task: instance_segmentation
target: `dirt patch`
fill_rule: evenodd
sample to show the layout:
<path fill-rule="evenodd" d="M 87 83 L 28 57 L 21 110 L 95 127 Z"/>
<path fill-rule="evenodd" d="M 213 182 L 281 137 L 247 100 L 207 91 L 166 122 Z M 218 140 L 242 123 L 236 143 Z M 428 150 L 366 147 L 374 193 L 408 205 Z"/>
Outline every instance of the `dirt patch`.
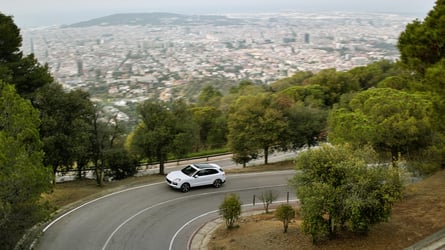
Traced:
<path fill-rule="evenodd" d="M 283 226 L 281 222 L 275 219 L 273 214 L 262 214 L 244 218 L 238 223 L 239 227 L 228 231 L 223 224 L 213 233 L 212 238 L 208 246 L 210 250 L 218 250 L 229 249 L 233 250 L 266 249 L 276 250 L 295 249 L 369 249 L 402 249 L 419 241 L 445 227 L 445 169 L 436 174 L 406 188 L 403 199 L 394 206 L 392 216 L 389 221 L 374 226 L 367 236 L 340 235 L 337 239 L 317 245 L 313 245 L 310 237 L 301 233 L 299 226 L 302 218 L 297 217 L 290 223 L 288 233 L 283 233 Z"/>

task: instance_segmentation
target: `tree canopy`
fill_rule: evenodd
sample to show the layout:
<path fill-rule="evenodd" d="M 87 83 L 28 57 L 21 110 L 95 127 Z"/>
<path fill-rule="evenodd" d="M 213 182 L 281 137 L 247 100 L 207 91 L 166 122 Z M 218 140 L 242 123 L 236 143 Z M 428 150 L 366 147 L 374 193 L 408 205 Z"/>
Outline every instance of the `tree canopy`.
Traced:
<path fill-rule="evenodd" d="M 344 106 L 336 108 L 331 112 L 329 119 L 330 128 L 329 133 L 330 141 L 334 143 L 349 143 L 357 148 L 363 147 L 369 144 L 376 150 L 381 153 L 390 155 L 395 164 L 398 160 L 400 155 L 405 156 L 416 153 L 423 147 L 431 145 L 433 136 L 431 118 L 433 114 L 433 107 L 430 99 L 426 96 L 420 93 L 409 93 L 402 91 L 386 88 L 376 88 L 361 92 L 354 96 L 352 100 Z"/>
<path fill-rule="evenodd" d="M 435 64 L 445 57 L 445 0 L 437 0 L 433 9 L 429 12 L 427 17 L 422 21 L 417 19 L 407 25 L 405 30 L 401 34 L 397 45 L 401 55 L 401 61 L 415 71 L 423 75 L 427 68 Z"/>
<path fill-rule="evenodd" d="M 296 160 L 296 168 L 302 172 L 296 174 L 293 180 L 300 203 L 300 211 L 303 218 L 302 231 L 312 236 L 314 242 L 330 239 L 345 229 L 355 233 L 367 233 L 372 225 L 387 220 L 390 216 L 393 203 L 401 197 L 401 183 L 399 179 L 399 173 L 396 168 L 389 168 L 384 165 L 375 164 L 376 161 L 366 161 L 373 158 L 373 152 L 368 149 L 356 151 L 346 145 L 336 146 L 323 145 L 319 148 L 315 148 L 301 153 Z"/>
<path fill-rule="evenodd" d="M 48 65 L 41 66 L 33 54 L 24 57 L 22 52 L 19 50 L 22 44 L 22 40 L 19 28 L 15 25 L 11 16 L 7 16 L 1 13 L 0 14 L 0 40 L 1 47 L 0 52 L 0 80 L 15 85 L 16 91 L 22 96 L 29 99 L 32 98 L 32 94 L 40 87 L 53 81 L 53 79 L 49 72 Z"/>
<path fill-rule="evenodd" d="M 41 193 L 49 191 L 51 184 L 51 171 L 43 165 L 43 159 L 42 142 L 40 141 L 38 129 L 40 125 L 39 112 L 33 108 L 29 101 L 23 99 L 16 92 L 13 86 L 0 82 L 0 184 L 0 249 L 13 249 L 17 240 L 21 237 L 25 230 L 46 217 L 49 211 L 41 204 L 40 197 Z"/>
<path fill-rule="evenodd" d="M 241 96 L 237 101 L 232 104 L 228 117 L 228 144 L 231 151 L 233 152 L 235 161 L 244 165 L 249 161 L 256 158 L 261 151 L 264 153 L 265 161 L 267 165 L 268 154 L 273 151 L 274 147 L 279 146 L 286 128 L 286 122 L 284 118 L 284 113 L 275 107 L 270 95 L 263 94 L 254 96 Z"/>

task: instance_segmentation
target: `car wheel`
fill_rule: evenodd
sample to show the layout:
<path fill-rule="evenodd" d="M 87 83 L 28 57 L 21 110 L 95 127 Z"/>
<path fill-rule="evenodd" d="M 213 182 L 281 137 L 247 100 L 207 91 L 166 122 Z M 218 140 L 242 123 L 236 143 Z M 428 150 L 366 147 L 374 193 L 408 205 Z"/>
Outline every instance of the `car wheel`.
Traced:
<path fill-rule="evenodd" d="M 220 179 L 216 179 L 213 184 L 215 188 L 218 188 L 222 186 L 222 181 Z"/>
<path fill-rule="evenodd" d="M 182 193 L 183 191 L 184 193 L 189 191 L 190 189 L 190 184 L 186 183 L 185 183 L 183 184 L 182 184 L 181 189 Z"/>

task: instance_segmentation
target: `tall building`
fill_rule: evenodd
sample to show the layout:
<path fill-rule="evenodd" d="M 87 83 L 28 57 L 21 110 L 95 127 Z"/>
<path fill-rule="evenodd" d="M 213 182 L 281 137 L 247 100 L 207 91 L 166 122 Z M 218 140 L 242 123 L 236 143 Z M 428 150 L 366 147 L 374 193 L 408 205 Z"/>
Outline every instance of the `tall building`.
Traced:
<path fill-rule="evenodd" d="M 309 33 L 305 33 L 304 36 L 304 42 L 305 44 L 309 44 L 310 42 L 310 34 Z"/>

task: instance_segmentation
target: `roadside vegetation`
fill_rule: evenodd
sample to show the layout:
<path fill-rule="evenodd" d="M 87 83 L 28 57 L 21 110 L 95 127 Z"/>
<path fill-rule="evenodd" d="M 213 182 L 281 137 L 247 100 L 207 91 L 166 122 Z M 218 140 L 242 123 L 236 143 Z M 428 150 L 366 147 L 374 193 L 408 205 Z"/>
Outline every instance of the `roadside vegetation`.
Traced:
<path fill-rule="evenodd" d="M 351 210 L 342 211 L 324 210 L 322 215 L 303 212 L 304 219 L 318 221 L 323 233 L 320 237 L 307 230 L 316 239 L 330 237 L 340 226 L 367 232 L 370 226 L 386 219 L 400 191 L 396 185 L 382 191 L 374 184 L 389 182 L 377 173 L 365 171 L 362 163 L 376 158 L 378 163 L 390 163 L 390 171 L 405 169 L 416 175 L 427 176 L 439 171 L 445 164 L 445 126 L 443 122 L 445 89 L 445 30 L 442 18 L 445 14 L 445 0 L 437 0 L 434 8 L 423 21 L 414 20 L 400 36 L 397 46 L 402 57 L 399 62 L 383 61 L 341 72 L 329 68 L 316 72 L 300 72 L 267 85 L 259 85 L 245 79 L 224 94 L 210 84 L 203 88 L 198 96 L 187 98 L 176 98 L 169 102 L 147 100 L 139 104 L 137 110 L 139 117 L 135 127 L 122 123 L 117 116 L 107 117 L 99 105 L 93 102 L 89 94 L 81 90 L 67 91 L 51 77 L 47 65 L 42 65 L 31 55 L 24 55 L 20 50 L 22 40 L 20 33 L 11 16 L 0 15 L 0 114 L 0 181 L 0 249 L 11 249 L 24 232 L 34 224 L 48 218 L 52 208 L 40 198 L 55 190 L 55 177 L 58 172 L 76 171 L 80 181 L 88 168 L 94 170 L 95 186 L 104 187 L 106 177 L 117 179 L 131 178 L 140 162 L 159 165 L 159 174 L 164 175 L 164 165 L 167 160 L 186 158 L 192 153 L 223 148 L 232 153 L 234 161 L 244 166 L 253 159 L 264 156 L 264 164 L 268 166 L 268 156 L 276 150 L 301 149 L 328 142 L 335 148 L 351 147 L 350 156 L 367 149 L 373 152 L 373 158 L 364 153 L 359 159 L 346 159 L 337 166 L 328 165 L 318 173 L 299 183 L 298 194 L 305 196 L 304 185 L 333 184 L 316 192 L 329 192 L 330 187 L 347 189 L 336 182 L 353 181 L 356 188 L 371 185 L 372 191 L 388 196 L 388 200 L 379 200 L 382 209 L 375 218 L 365 218 L 363 209 L 370 207 L 360 202 L 361 195 L 356 195 L 357 201 L 340 201 Z M 351 167 L 365 178 L 372 177 L 373 183 L 366 183 L 349 178 Z M 343 173 L 333 179 L 321 179 L 329 168 Z M 296 166 L 308 170 L 315 161 L 304 164 L 300 161 Z M 342 222 L 336 225 L 331 218 Z M 329 228 L 323 225 L 327 219 Z"/>

